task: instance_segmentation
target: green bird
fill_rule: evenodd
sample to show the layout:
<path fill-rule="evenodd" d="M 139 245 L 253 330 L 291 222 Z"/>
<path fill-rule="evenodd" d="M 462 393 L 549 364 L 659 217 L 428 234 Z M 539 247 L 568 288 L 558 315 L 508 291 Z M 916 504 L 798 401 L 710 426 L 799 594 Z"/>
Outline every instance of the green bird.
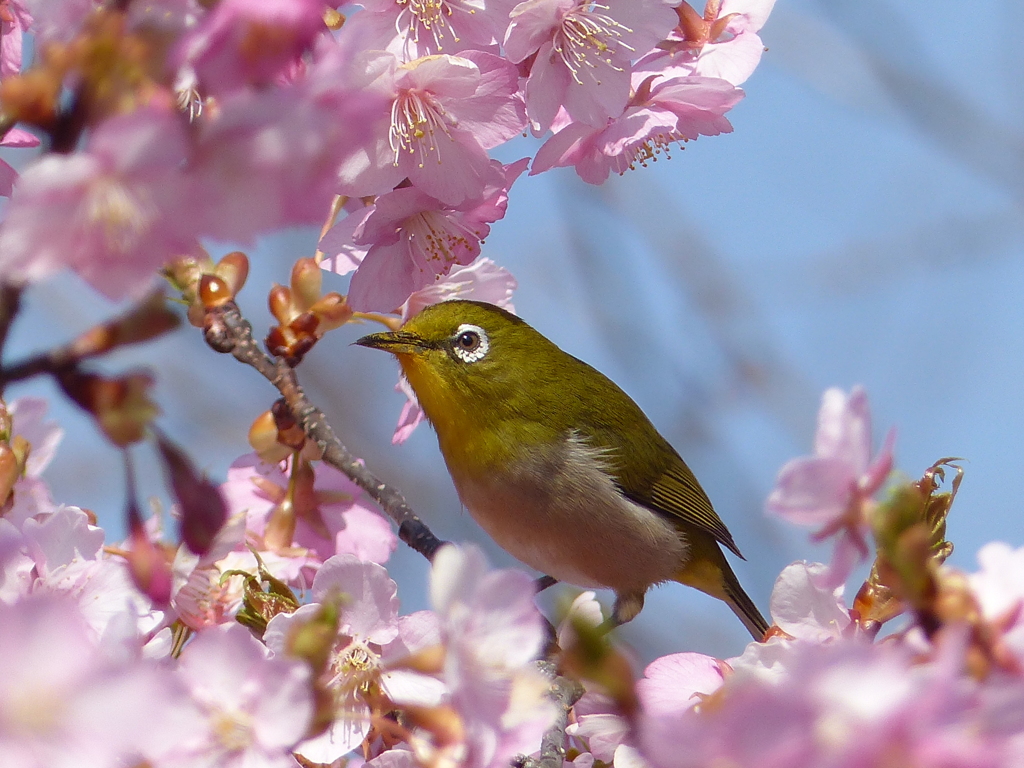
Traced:
<path fill-rule="evenodd" d="M 355 343 L 395 354 L 433 429 L 463 506 L 501 547 L 524 563 L 560 581 L 588 588 L 610 588 L 617 594 L 611 621 L 620 624 L 632 620 L 643 607 L 645 593 L 652 585 L 675 580 L 726 602 L 755 639 L 761 640 L 769 626 L 734 575 L 719 545 L 742 557 L 732 537 L 691 470 L 630 397 L 600 372 L 565 352 L 518 317 L 492 304 L 454 299 L 427 307 L 397 331 L 367 335 Z"/>

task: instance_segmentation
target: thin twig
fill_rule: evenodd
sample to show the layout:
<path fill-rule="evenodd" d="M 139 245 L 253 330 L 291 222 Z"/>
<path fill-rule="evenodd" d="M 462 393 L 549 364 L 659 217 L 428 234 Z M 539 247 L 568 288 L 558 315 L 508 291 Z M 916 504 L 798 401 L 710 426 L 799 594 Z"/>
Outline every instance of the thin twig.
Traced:
<path fill-rule="evenodd" d="M 309 401 L 298 382 L 294 369 L 280 361 L 276 361 L 262 351 L 253 336 L 251 324 L 242 316 L 236 304 L 231 302 L 208 311 L 205 335 L 207 341 L 215 350 L 231 354 L 240 361 L 254 368 L 277 388 L 287 403 L 295 419 L 309 438 L 317 444 L 325 462 L 342 472 L 372 498 L 398 526 L 399 538 L 429 560 L 445 542 L 437 538 L 412 510 L 400 492 L 382 481 L 361 463 L 338 439 L 323 413 Z"/>
<path fill-rule="evenodd" d="M 584 687 L 577 681 L 565 676 L 556 676 L 556 665 L 549 661 L 542 661 L 537 663 L 544 673 L 553 677 L 548 695 L 555 703 L 558 708 L 558 714 L 555 721 L 543 737 L 539 757 L 524 757 L 514 762 L 515 768 L 562 768 L 566 756 L 565 742 L 566 736 L 565 731 L 569 723 L 569 711 L 584 693 Z"/>
<path fill-rule="evenodd" d="M 5 348 L 10 329 L 14 319 L 20 310 L 22 288 L 9 284 L 0 284 L 0 359 Z M 0 391 L 2 391 L 2 383 L 0 383 Z"/>

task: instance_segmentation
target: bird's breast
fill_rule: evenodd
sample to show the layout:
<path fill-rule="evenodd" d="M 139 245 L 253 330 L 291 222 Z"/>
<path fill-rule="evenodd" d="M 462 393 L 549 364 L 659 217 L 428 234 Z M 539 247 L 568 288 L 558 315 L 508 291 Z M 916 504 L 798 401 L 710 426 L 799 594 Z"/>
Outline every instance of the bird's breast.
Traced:
<path fill-rule="evenodd" d="M 687 545 L 676 528 L 668 519 L 624 497 L 607 471 L 609 457 L 586 444 L 578 435 L 571 433 L 558 443 L 524 452 L 515 461 L 489 464 L 469 461 L 447 462 L 463 504 L 496 542 L 520 561 L 561 581 L 587 587 L 607 587 L 622 591 L 643 590 L 652 584 L 672 578 L 686 559 Z"/>

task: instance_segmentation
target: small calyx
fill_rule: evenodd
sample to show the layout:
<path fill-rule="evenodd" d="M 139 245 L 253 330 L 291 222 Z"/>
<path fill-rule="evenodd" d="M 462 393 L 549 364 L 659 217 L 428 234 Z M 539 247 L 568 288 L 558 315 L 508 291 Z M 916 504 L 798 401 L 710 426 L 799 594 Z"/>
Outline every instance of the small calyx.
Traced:
<path fill-rule="evenodd" d="M 281 358 L 290 366 L 295 367 L 322 336 L 328 331 L 343 325 L 354 316 L 345 298 L 336 292 L 322 294 L 322 272 L 318 263 L 312 258 L 298 259 L 293 268 L 289 287 L 275 285 L 268 297 L 270 310 L 279 323 L 269 331 L 266 341 L 268 351 L 273 355 Z"/>

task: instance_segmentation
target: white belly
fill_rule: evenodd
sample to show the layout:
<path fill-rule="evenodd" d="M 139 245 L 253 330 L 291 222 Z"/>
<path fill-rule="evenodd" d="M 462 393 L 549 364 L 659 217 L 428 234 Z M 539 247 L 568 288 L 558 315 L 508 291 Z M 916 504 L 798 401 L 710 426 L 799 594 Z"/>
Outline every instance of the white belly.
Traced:
<path fill-rule="evenodd" d="M 561 581 L 585 587 L 608 587 L 622 592 L 643 591 L 650 585 L 673 578 L 686 559 L 687 547 L 676 528 L 664 517 L 623 497 L 604 470 L 601 453 L 572 438 L 557 449 L 535 453 L 514 468 L 482 478 L 461 477 L 452 472 L 461 500 L 473 516 L 501 547 L 526 564 Z"/>

